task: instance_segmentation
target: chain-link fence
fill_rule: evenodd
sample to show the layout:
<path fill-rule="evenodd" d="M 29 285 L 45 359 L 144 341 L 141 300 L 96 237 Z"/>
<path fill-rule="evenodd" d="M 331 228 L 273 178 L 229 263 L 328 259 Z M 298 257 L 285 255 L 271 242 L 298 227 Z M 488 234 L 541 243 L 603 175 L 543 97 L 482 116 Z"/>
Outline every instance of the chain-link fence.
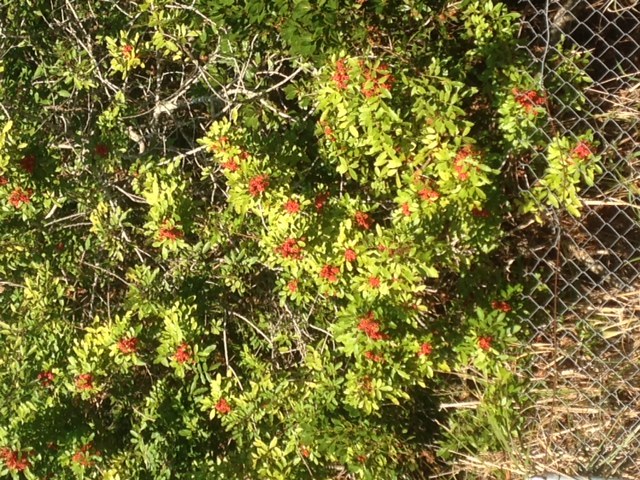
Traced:
<path fill-rule="evenodd" d="M 522 15 L 521 36 L 531 57 L 531 70 L 540 73 L 550 104 L 549 131 L 572 136 L 588 128 L 596 132 L 604 169 L 595 186 L 584 192 L 583 215 L 579 218 L 551 211 L 544 227 L 533 227 L 524 247 L 529 255 L 528 274 L 536 287 L 530 294 L 533 356 L 529 373 L 531 407 L 525 410 L 527 425 L 524 437 L 528 463 L 538 469 L 570 475 L 595 475 L 614 478 L 640 479 L 640 6 L 637 0 L 517 0 L 513 2 Z M 593 81 L 588 88 L 586 101 L 581 110 L 561 102 L 573 81 L 557 75 L 558 62 L 576 62 L 578 57 L 571 50 L 585 52 L 586 71 Z M 563 94 L 548 87 L 560 83 Z"/>

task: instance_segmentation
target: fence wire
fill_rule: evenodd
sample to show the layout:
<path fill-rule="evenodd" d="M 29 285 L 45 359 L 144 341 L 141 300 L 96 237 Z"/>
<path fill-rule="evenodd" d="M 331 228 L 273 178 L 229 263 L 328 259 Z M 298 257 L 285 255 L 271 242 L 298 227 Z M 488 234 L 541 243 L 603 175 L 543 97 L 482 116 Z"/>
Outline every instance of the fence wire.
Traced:
<path fill-rule="evenodd" d="M 551 211 L 546 225 L 527 237 L 527 274 L 535 287 L 529 292 L 532 357 L 528 375 L 531 379 L 524 440 L 528 463 L 538 469 L 570 475 L 587 475 L 640 480 L 640 6 L 638 0 L 513 0 L 522 15 L 521 37 L 531 59 L 531 71 L 540 72 L 543 85 L 561 84 L 560 89 L 546 91 L 552 106 L 549 121 L 560 134 L 575 135 L 588 128 L 596 132 L 604 169 L 596 184 L 584 193 L 583 215 L 579 218 Z M 586 71 L 593 81 L 587 89 L 587 99 L 581 111 L 560 101 L 572 87 L 570 79 L 562 79 L 547 60 L 559 56 L 561 60 L 574 61 L 571 49 L 586 52 Z"/>

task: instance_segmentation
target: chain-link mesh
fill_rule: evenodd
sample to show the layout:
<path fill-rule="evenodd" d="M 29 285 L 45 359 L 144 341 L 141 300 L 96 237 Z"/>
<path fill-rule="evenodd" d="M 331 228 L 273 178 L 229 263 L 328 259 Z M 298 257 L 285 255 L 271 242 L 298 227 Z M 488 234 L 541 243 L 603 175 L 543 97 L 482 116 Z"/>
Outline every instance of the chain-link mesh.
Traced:
<path fill-rule="evenodd" d="M 533 358 L 528 374 L 532 380 L 530 391 L 531 406 L 524 411 L 527 423 L 524 437 L 528 463 L 538 469 L 573 475 L 585 474 L 630 479 L 640 479 L 640 15 L 638 0 L 516 0 L 512 3 L 522 14 L 521 36 L 531 57 L 531 71 L 540 73 L 550 106 L 548 131 L 573 136 L 587 129 L 595 130 L 605 169 L 594 187 L 585 192 L 583 213 L 580 218 L 551 212 L 544 227 L 527 236 L 528 274 L 535 287 L 530 291 Z M 586 71 L 593 81 L 587 89 L 587 98 L 581 109 L 562 102 L 575 80 L 558 73 L 558 63 L 581 61 L 571 50 L 585 52 Z"/>

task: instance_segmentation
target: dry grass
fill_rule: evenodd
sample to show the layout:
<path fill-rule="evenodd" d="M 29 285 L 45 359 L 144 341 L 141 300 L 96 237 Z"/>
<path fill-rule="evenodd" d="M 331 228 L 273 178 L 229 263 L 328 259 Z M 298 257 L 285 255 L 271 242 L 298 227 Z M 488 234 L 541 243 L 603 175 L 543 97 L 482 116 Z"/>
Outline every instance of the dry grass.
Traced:
<path fill-rule="evenodd" d="M 534 384 L 529 394 L 538 399 L 527 412 L 530 416 L 526 437 L 530 438 L 524 446 L 529 458 L 525 460 L 538 471 L 556 471 L 572 475 L 587 473 L 614 476 L 630 480 L 638 478 L 637 466 L 640 462 L 640 336 L 640 284 L 638 289 L 627 293 L 605 294 L 589 299 L 592 304 L 584 309 L 582 318 L 568 318 L 556 329 L 557 344 L 541 343 L 532 345 Z"/>

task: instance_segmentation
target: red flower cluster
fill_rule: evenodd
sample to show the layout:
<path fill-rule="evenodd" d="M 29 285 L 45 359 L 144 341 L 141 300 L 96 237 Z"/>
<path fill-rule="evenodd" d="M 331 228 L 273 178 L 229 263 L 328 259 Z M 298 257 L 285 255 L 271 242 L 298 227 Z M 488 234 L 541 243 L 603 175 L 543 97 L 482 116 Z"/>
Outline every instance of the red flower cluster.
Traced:
<path fill-rule="evenodd" d="M 410 207 L 409 203 L 407 203 L 405 202 L 402 206 L 402 211 L 403 215 L 408 216 L 412 215 L 411 214 Z"/>
<path fill-rule="evenodd" d="M 42 372 L 38 374 L 38 379 L 43 387 L 47 387 L 51 386 L 55 378 L 55 376 L 52 371 L 47 370 Z"/>
<path fill-rule="evenodd" d="M 8 179 L 4 176 L 0 176 L 0 186 L 4 186 L 8 184 Z"/>
<path fill-rule="evenodd" d="M 301 208 L 300 203 L 294 200 L 290 199 L 285 203 L 284 208 L 287 212 L 291 214 L 295 214 L 299 212 Z"/>
<path fill-rule="evenodd" d="M 10 450 L 10 449 L 5 447 L 5 448 L 0 449 L 0 458 L 4 460 L 6 466 L 9 470 L 18 471 L 22 471 L 30 467 L 30 463 L 27 458 L 27 454 L 23 455 L 19 454 L 19 452 Z"/>
<path fill-rule="evenodd" d="M 490 216 L 490 212 L 488 210 L 484 209 L 474 208 L 471 213 L 474 217 L 479 218 L 487 218 Z"/>
<path fill-rule="evenodd" d="M 491 304 L 492 308 L 506 313 L 511 312 L 512 308 L 508 302 L 504 301 L 493 301 Z"/>
<path fill-rule="evenodd" d="M 304 458 L 308 458 L 310 455 L 310 451 L 307 447 L 303 446 L 301 446 L 300 449 L 300 453 Z"/>
<path fill-rule="evenodd" d="M 226 149 L 226 145 L 228 141 L 228 137 L 226 136 L 222 136 L 217 140 L 209 146 L 209 151 L 214 152 L 223 151 Z"/>
<path fill-rule="evenodd" d="M 221 164 L 223 168 L 232 172 L 236 172 L 239 168 L 239 164 L 234 160 L 236 159 L 231 159 Z"/>
<path fill-rule="evenodd" d="M 373 391 L 373 387 L 371 379 L 369 376 L 365 376 L 360 384 L 363 390 L 367 392 L 367 393 L 371 393 Z"/>
<path fill-rule="evenodd" d="M 73 462 L 78 464 L 84 467 L 90 467 L 95 463 L 90 460 L 91 456 L 91 450 L 93 447 L 91 443 L 90 443 L 83 446 L 73 455 L 72 460 Z M 93 455 L 100 455 L 100 451 L 96 451 Z"/>
<path fill-rule="evenodd" d="M 485 351 L 489 351 L 491 348 L 492 341 L 492 337 L 488 336 L 483 336 L 478 338 L 478 345 L 481 349 Z"/>
<path fill-rule="evenodd" d="M 280 247 L 276 247 L 276 252 L 280 254 L 285 258 L 290 258 L 296 260 L 300 259 L 302 256 L 302 248 L 298 244 L 298 240 L 293 238 L 287 238 Z"/>
<path fill-rule="evenodd" d="M 440 194 L 437 192 L 428 188 L 424 188 L 418 192 L 419 196 L 424 200 L 427 201 L 431 201 L 433 202 L 439 198 Z"/>
<path fill-rule="evenodd" d="M 117 346 L 121 353 L 125 354 L 131 354 L 136 352 L 139 340 L 135 337 L 128 338 L 123 338 L 118 342 Z"/>
<path fill-rule="evenodd" d="M 30 203 L 31 197 L 33 192 L 30 188 L 26 191 L 20 188 L 16 188 L 9 196 L 9 203 L 16 208 L 19 208 L 22 204 L 26 204 Z"/>
<path fill-rule="evenodd" d="M 184 235 L 182 231 L 180 231 L 178 227 L 170 227 L 166 221 L 159 231 L 158 236 L 159 240 L 164 240 L 175 241 L 179 239 L 183 238 Z"/>
<path fill-rule="evenodd" d="M 133 46 L 129 44 L 128 44 L 124 46 L 123 46 L 121 52 L 122 50 L 122 54 L 125 58 L 129 58 L 132 56 L 133 50 Z"/>
<path fill-rule="evenodd" d="M 330 282 L 338 282 L 338 275 L 340 272 L 339 267 L 334 266 L 327 264 L 322 267 L 320 273 L 320 277 L 325 279 Z"/>
<path fill-rule="evenodd" d="M 345 252 L 344 256 L 346 261 L 350 263 L 355 261 L 357 260 L 357 256 L 356 252 L 352 249 L 347 249 Z"/>
<path fill-rule="evenodd" d="M 368 98 L 378 95 L 381 89 L 390 90 L 393 83 L 395 81 L 393 77 L 388 71 L 389 69 L 387 65 L 383 64 L 379 66 L 377 70 L 367 69 L 364 72 L 365 81 L 362 86 L 361 90 L 365 97 Z"/>
<path fill-rule="evenodd" d="M 417 354 L 419 357 L 422 356 L 427 356 L 431 354 L 433 350 L 432 346 L 430 343 L 426 342 L 420 346 L 420 349 Z"/>
<path fill-rule="evenodd" d="M 190 346 L 186 342 L 182 342 L 178 347 L 173 357 L 176 362 L 181 364 L 192 361 L 192 355 L 190 351 Z"/>
<path fill-rule="evenodd" d="M 259 175 L 249 180 L 249 192 L 251 196 L 256 197 L 262 193 L 266 191 L 269 186 L 269 179 L 268 175 Z"/>
<path fill-rule="evenodd" d="M 97 155 L 104 158 L 108 156 L 110 151 L 107 145 L 103 144 L 104 143 L 100 143 L 96 145 L 94 150 Z"/>
<path fill-rule="evenodd" d="M 380 285 L 380 280 L 379 278 L 375 276 L 371 276 L 368 280 L 369 284 L 372 288 L 378 288 Z"/>
<path fill-rule="evenodd" d="M 287 285 L 288 290 L 292 293 L 295 293 L 298 289 L 298 281 L 296 280 L 291 280 Z"/>
<path fill-rule="evenodd" d="M 219 413 L 225 415 L 231 412 L 232 409 L 230 405 L 227 401 L 226 399 L 222 398 L 216 403 L 215 408 Z"/>
<path fill-rule="evenodd" d="M 355 220 L 358 225 L 362 228 L 366 230 L 370 229 L 372 225 L 373 221 L 369 214 L 365 213 L 366 212 L 357 211 L 355 215 Z"/>
<path fill-rule="evenodd" d="M 336 73 L 332 77 L 332 79 L 335 83 L 338 89 L 346 89 L 348 86 L 349 76 L 348 72 L 348 68 L 345 64 L 344 59 L 339 59 L 336 63 L 335 69 Z"/>
<path fill-rule="evenodd" d="M 331 127 L 327 125 L 326 125 L 324 129 L 324 133 L 327 138 L 330 142 L 334 142 L 336 141 L 336 137 L 333 135 L 333 131 Z"/>
<path fill-rule="evenodd" d="M 372 351 L 366 351 L 364 354 L 365 357 L 370 360 L 374 362 L 379 362 L 377 363 L 384 361 L 384 357 L 382 355 L 378 355 L 376 354 Z"/>
<path fill-rule="evenodd" d="M 369 312 L 366 316 L 360 319 L 360 322 L 357 328 L 366 334 L 370 338 L 375 341 L 379 340 L 383 340 L 389 337 L 388 336 L 380 332 L 380 324 L 374 320 L 374 312 Z"/>
<path fill-rule="evenodd" d="M 473 154 L 472 148 L 468 146 L 465 146 L 458 152 L 454 161 L 453 167 L 457 175 L 460 180 L 464 181 L 468 180 L 469 176 L 465 163 L 467 158 Z"/>
<path fill-rule="evenodd" d="M 93 383 L 94 379 L 92 373 L 85 373 L 77 376 L 75 380 L 75 385 L 78 390 L 92 390 L 94 387 Z"/>
<path fill-rule="evenodd" d="M 572 154 L 580 160 L 584 160 L 588 158 L 592 155 L 591 147 L 589 143 L 582 141 L 581 140 L 573 150 Z"/>
<path fill-rule="evenodd" d="M 36 164 L 36 160 L 35 156 L 31 155 L 26 155 L 28 156 L 23 157 L 20 162 L 21 168 L 30 174 L 33 174 L 35 170 Z"/>
<path fill-rule="evenodd" d="M 544 105 L 545 101 L 544 97 L 534 90 L 524 91 L 514 88 L 512 92 L 517 103 L 519 103 L 525 110 L 529 114 L 537 115 L 538 112 L 536 108 L 539 106 Z"/>
<path fill-rule="evenodd" d="M 314 202 L 315 203 L 315 207 L 318 212 L 322 210 L 326 204 L 330 195 L 329 192 L 325 192 L 317 195 Z"/>

